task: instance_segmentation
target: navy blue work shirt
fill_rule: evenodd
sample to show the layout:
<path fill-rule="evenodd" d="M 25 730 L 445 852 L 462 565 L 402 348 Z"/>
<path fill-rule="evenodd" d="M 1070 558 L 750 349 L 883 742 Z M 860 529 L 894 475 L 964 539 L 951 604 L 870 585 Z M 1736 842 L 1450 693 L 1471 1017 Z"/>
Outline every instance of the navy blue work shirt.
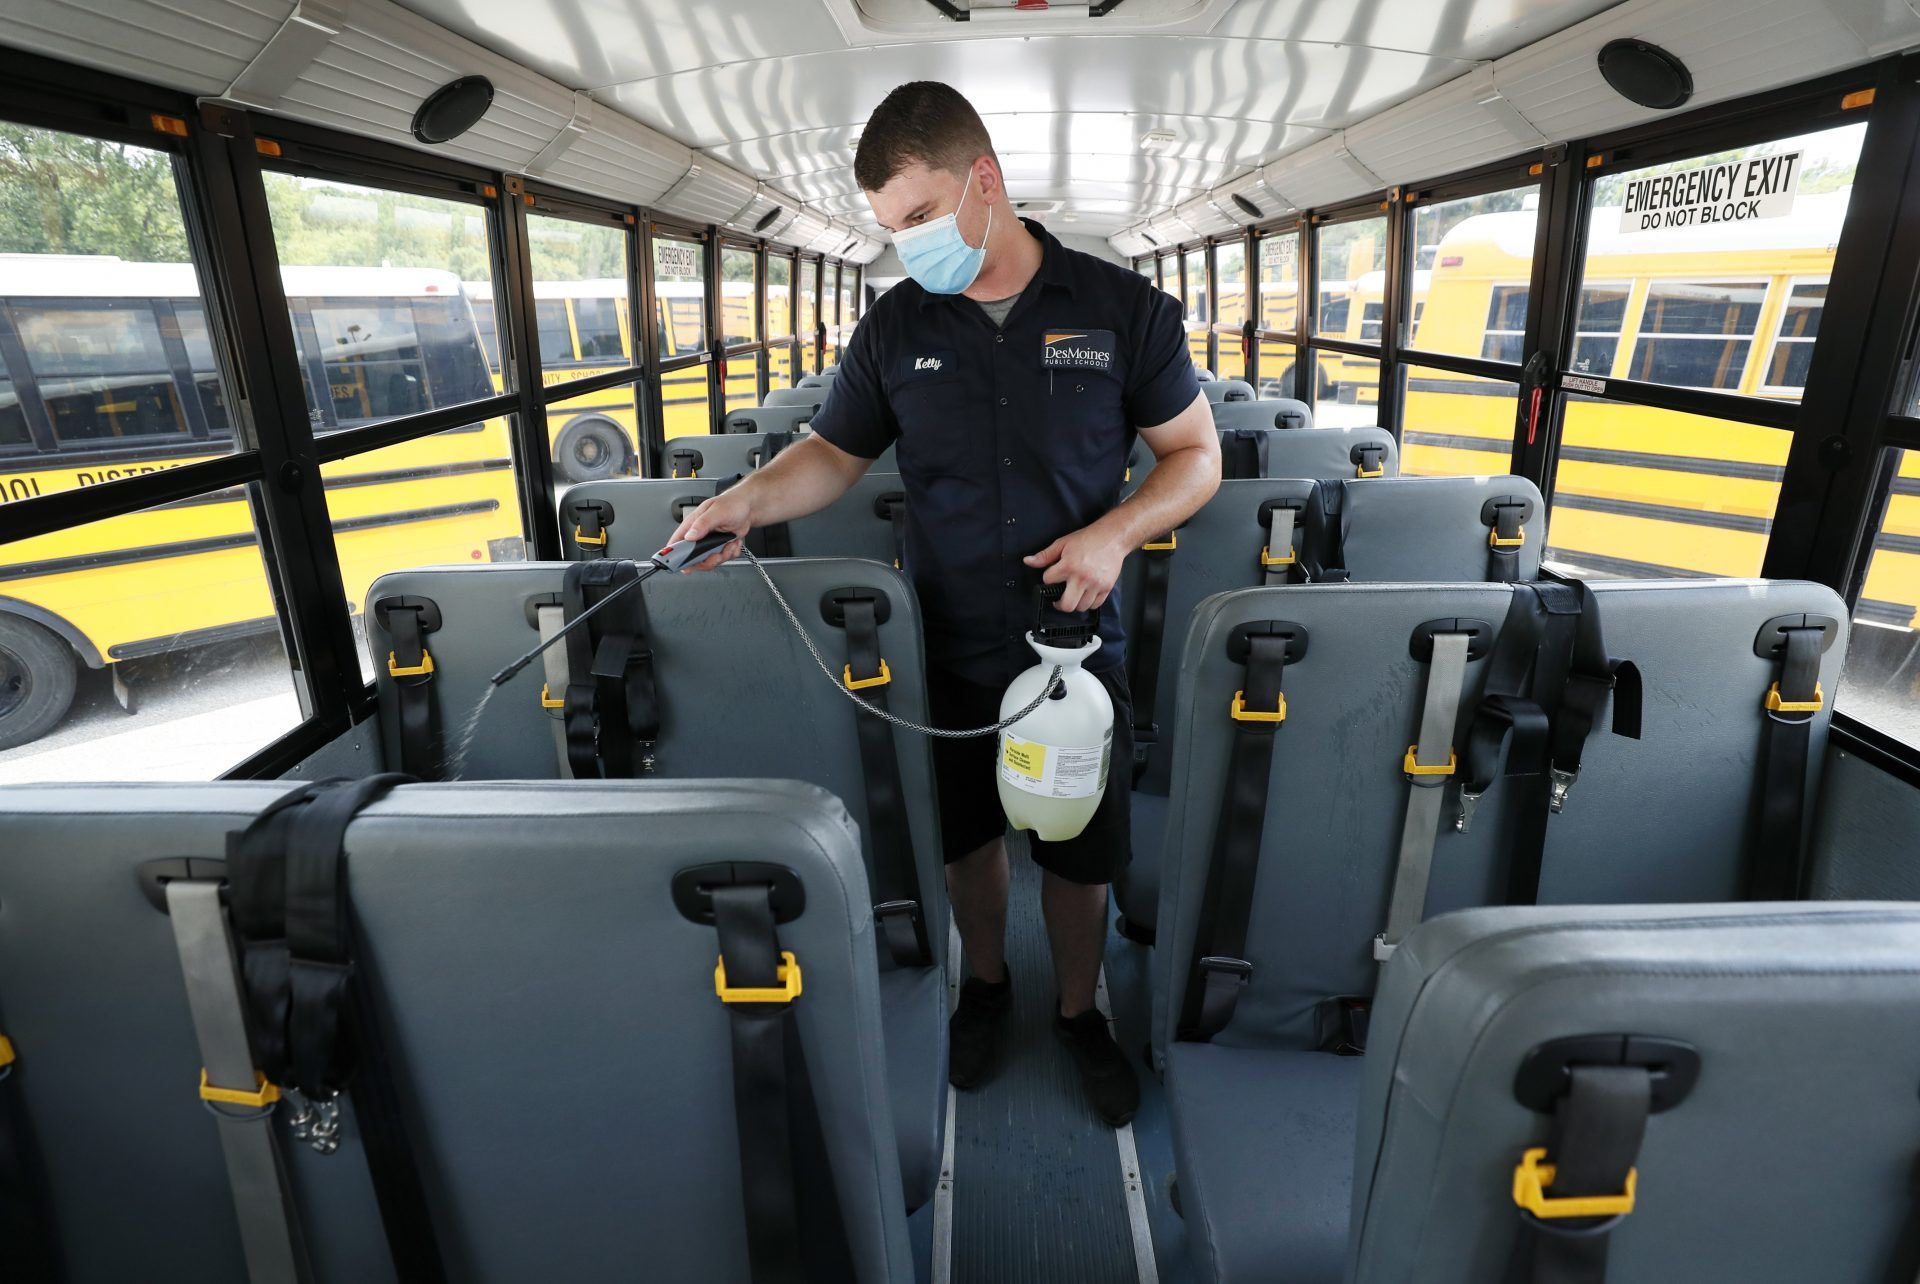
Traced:
<path fill-rule="evenodd" d="M 1038 661 L 1023 638 L 1034 622 L 1033 590 L 1039 574 L 1021 560 L 1100 518 L 1118 504 L 1136 426 L 1160 426 L 1185 411 L 1199 394 L 1179 303 L 1136 272 L 1065 247 L 1035 222 L 1024 222 L 1043 247 L 1043 262 L 999 330 L 973 299 L 931 294 L 909 278 L 884 294 L 859 323 L 811 430 L 844 452 L 872 460 L 893 443 L 907 501 L 905 562 L 921 604 L 929 663 L 982 684 L 1000 684 Z M 1084 667 L 1102 673 L 1123 663 L 1125 640 L 1116 590 L 1098 612 L 1101 645 Z"/>

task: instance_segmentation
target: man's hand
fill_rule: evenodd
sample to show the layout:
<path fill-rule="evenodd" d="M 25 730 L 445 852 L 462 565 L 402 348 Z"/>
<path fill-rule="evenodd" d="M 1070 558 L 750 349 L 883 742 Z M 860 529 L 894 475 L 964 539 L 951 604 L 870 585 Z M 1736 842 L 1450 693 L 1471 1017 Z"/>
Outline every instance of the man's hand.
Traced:
<path fill-rule="evenodd" d="M 1046 568 L 1042 578 L 1045 583 L 1066 583 L 1066 588 L 1056 609 L 1068 613 L 1096 610 L 1108 599 L 1130 547 L 1096 523 L 1057 540 L 1039 552 L 1023 559 L 1028 567 Z"/>
<path fill-rule="evenodd" d="M 746 534 L 752 529 L 753 517 L 750 495 L 743 493 L 744 488 L 735 488 L 705 501 L 685 517 L 668 542 L 674 543 L 684 539 L 697 539 L 712 531 L 731 531 L 738 537 L 699 563 L 684 568 L 682 572 L 709 571 L 740 555 Z"/>

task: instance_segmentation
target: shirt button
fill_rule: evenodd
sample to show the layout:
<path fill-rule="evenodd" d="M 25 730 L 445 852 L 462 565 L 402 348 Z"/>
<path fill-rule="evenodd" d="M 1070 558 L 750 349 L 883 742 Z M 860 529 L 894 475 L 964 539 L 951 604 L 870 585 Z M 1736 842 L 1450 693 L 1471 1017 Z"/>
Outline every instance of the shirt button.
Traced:
<path fill-rule="evenodd" d="M 1006 520 L 1006 524 L 1010 526 L 1016 524 L 1017 520 L 1015 517 L 1008 517 Z"/>
<path fill-rule="evenodd" d="M 1007 406 L 1009 402 L 1008 398 L 1002 396 L 999 400 L 998 404 L 1003 407 Z"/>
<path fill-rule="evenodd" d="M 1006 588 L 1014 588 L 1016 584 L 1015 580 L 1009 579 L 1003 582 Z"/>
<path fill-rule="evenodd" d="M 1010 467 L 1012 466 L 1012 461 L 1010 457 L 1003 458 L 1003 466 Z"/>
<path fill-rule="evenodd" d="M 1004 343 L 1005 339 L 1004 334 L 996 334 L 996 343 Z"/>

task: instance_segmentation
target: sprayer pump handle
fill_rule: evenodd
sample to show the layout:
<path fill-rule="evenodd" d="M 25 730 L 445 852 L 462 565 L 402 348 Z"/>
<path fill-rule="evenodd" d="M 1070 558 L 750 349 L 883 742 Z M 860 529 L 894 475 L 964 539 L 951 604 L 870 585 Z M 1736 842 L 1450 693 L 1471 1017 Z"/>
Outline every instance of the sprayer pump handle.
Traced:
<path fill-rule="evenodd" d="M 736 538 L 732 532 L 716 530 L 696 539 L 681 540 L 666 547 L 653 554 L 650 560 L 664 570 L 675 571 L 703 560 Z"/>

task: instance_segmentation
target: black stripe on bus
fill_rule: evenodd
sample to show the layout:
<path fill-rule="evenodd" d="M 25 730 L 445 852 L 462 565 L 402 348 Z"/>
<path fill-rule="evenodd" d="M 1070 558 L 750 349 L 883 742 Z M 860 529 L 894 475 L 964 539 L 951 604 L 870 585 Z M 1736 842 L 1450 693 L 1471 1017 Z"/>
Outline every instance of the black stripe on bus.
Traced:
<path fill-rule="evenodd" d="M 377 485 L 400 483 L 446 476 L 463 475 L 511 469 L 511 459 L 497 459 L 350 474 L 323 480 L 324 489 L 330 491 Z M 226 488 L 141 511 L 159 511 L 189 508 L 245 500 L 244 488 Z"/>
<path fill-rule="evenodd" d="M 1770 519 L 1736 514 L 1711 512 L 1643 502 L 1610 499 L 1557 492 L 1553 502 L 1554 508 L 1566 508 L 1680 524 L 1763 534 L 1770 530 Z"/>
<path fill-rule="evenodd" d="M 1920 554 L 1920 537 L 1882 532 L 1875 540 L 1875 548 L 1907 554 Z"/>
<path fill-rule="evenodd" d="M 1611 576 L 1639 579 L 1704 579 L 1717 578 L 1709 573 L 1697 570 L 1548 546 L 1546 560 L 1573 570 L 1588 570 Z"/>
<path fill-rule="evenodd" d="M 253 546 L 258 542 L 255 532 L 237 534 L 52 559 L 0 566 L 0 581 L 10 581 L 105 567 L 127 565 Z M 335 534 L 498 511 L 500 504 L 496 499 L 345 519 L 332 523 Z"/>
<path fill-rule="evenodd" d="M 1564 445 L 1559 452 L 1562 461 L 1603 464 L 1738 479 L 1780 482 L 1785 470 L 1779 466 L 1704 458 Z M 1476 450 L 1505 456 L 1511 454 L 1511 444 L 1508 440 L 1410 431 L 1404 433 L 1405 443 L 1452 449 Z M 1914 485 L 1911 493 L 1920 494 L 1920 479 L 1901 479 Z"/>
<path fill-rule="evenodd" d="M 274 616 L 179 633 L 153 639 L 117 645 L 109 648 L 108 655 L 115 660 L 135 659 L 167 653 L 171 651 L 244 639 L 278 631 L 278 621 Z"/>
<path fill-rule="evenodd" d="M 1856 606 L 1853 617 L 1856 622 L 1868 622 L 1904 628 L 1911 628 L 1915 614 L 1915 606 L 1863 597 Z"/>

